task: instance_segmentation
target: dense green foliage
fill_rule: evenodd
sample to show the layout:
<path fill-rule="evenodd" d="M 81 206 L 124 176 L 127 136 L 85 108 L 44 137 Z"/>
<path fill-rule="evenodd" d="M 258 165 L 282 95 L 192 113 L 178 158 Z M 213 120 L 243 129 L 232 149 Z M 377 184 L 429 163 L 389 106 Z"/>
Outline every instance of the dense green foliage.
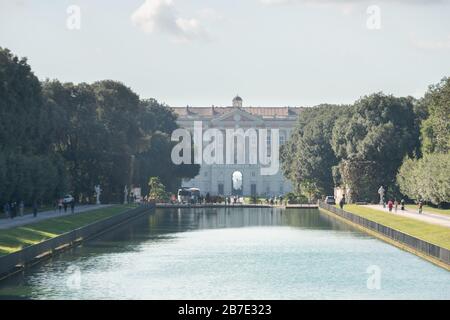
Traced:
<path fill-rule="evenodd" d="M 395 175 L 405 155 L 412 155 L 419 151 L 419 122 L 416 115 L 414 102 L 413 98 L 398 98 L 378 93 L 360 99 L 350 106 L 320 106 L 306 110 L 300 114 L 299 122 L 289 142 L 282 150 L 283 167 L 285 175 L 291 179 L 297 187 L 297 191 L 311 198 L 312 188 L 316 187 L 315 198 L 327 194 L 333 194 L 333 188 L 336 184 L 345 186 L 350 190 L 351 200 L 375 200 L 377 196 L 376 191 L 381 184 L 386 186 L 392 191 L 396 191 Z"/>
<path fill-rule="evenodd" d="M 0 203 L 6 200 L 15 199 L 25 199 L 31 202 L 38 199 L 49 200 L 66 187 L 63 162 L 61 156 L 54 151 L 51 142 L 51 121 L 48 117 L 48 107 L 43 98 L 40 82 L 33 74 L 25 59 L 19 59 L 8 51 L 0 49 L 0 178 Z"/>
<path fill-rule="evenodd" d="M 341 161 L 340 172 L 343 184 L 350 188 L 350 197 L 355 200 L 375 201 L 377 197 L 376 191 L 380 185 L 386 186 L 391 195 L 396 193 L 395 175 L 406 154 L 410 156 L 419 151 L 420 145 L 419 123 L 414 111 L 414 100 L 410 98 L 398 98 L 379 93 L 364 97 L 356 102 L 337 120 L 333 131 L 332 146 L 336 155 Z"/>
<path fill-rule="evenodd" d="M 399 197 L 403 195 L 415 200 L 422 199 L 437 205 L 450 201 L 450 79 L 444 78 L 439 84 L 433 85 L 422 99 L 416 100 L 410 97 L 399 98 L 379 93 L 363 97 L 350 106 L 320 106 L 308 109 L 301 113 L 298 124 L 289 141 L 281 150 L 284 174 L 295 184 L 297 193 L 305 195 L 310 199 L 333 193 L 333 186 L 344 186 L 352 201 L 376 201 L 378 197 L 377 191 L 380 185 L 384 185 L 388 192 L 387 197 Z"/>
<path fill-rule="evenodd" d="M 288 143 L 284 145 L 281 151 L 282 168 L 286 177 L 288 177 L 296 185 L 297 192 L 301 190 L 308 192 L 308 198 L 319 193 L 323 193 L 332 194 L 334 185 L 332 173 L 330 168 L 336 165 L 338 162 L 331 145 L 331 141 L 334 124 L 339 115 L 346 107 L 327 105 L 323 105 L 315 108 L 306 109 L 301 112 L 296 129 L 293 133 Z"/>
<path fill-rule="evenodd" d="M 30 203 L 35 200 L 50 202 L 70 191 L 80 201 L 90 201 L 94 193 L 94 186 L 100 184 L 102 188 L 102 198 L 103 202 L 118 201 L 123 197 L 124 186 L 142 187 L 144 194 L 148 193 L 148 178 L 156 175 L 169 190 L 175 190 L 183 177 L 194 177 L 198 172 L 198 166 L 173 166 L 170 156 L 173 144 L 170 140 L 171 132 L 177 128 L 176 117 L 168 107 L 160 104 L 155 100 L 140 100 L 139 96 L 122 83 L 108 80 L 89 84 L 61 83 L 57 80 L 41 82 L 35 77 L 25 59 L 19 59 L 6 50 L 0 49 L 0 181 L 0 204 L 9 201 L 23 201 Z"/>
<path fill-rule="evenodd" d="M 422 103 L 428 115 L 426 119 L 422 124 L 423 153 L 450 153 L 450 78 L 444 78 L 440 83 L 430 86 L 429 90 L 425 96 Z"/>
<path fill-rule="evenodd" d="M 449 201 L 450 197 L 450 157 L 448 153 L 446 154 L 432 153 L 434 154 L 426 154 L 422 159 L 406 159 L 399 171 L 397 178 L 401 191 L 413 199 L 422 199 L 430 202 L 436 205 Z"/>
<path fill-rule="evenodd" d="M 421 103 L 421 105 L 426 115 L 421 127 L 422 141 L 422 148 L 423 158 L 406 158 L 397 175 L 397 181 L 402 193 L 415 200 L 424 200 L 436 205 L 441 205 L 450 202 L 450 78 L 444 78 L 439 84 L 431 86 Z"/>

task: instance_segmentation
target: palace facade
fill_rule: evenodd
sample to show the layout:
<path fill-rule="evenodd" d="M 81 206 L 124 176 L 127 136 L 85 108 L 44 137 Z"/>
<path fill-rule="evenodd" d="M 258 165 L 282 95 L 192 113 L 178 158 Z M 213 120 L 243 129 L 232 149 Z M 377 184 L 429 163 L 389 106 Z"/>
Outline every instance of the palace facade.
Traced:
<path fill-rule="evenodd" d="M 243 107 L 243 100 L 238 96 L 233 99 L 231 106 L 223 107 L 192 107 L 172 108 L 177 116 L 179 126 L 193 132 L 195 122 L 201 122 L 204 130 L 215 128 L 220 130 L 224 136 L 227 129 L 241 129 L 245 131 L 249 129 L 267 129 L 270 134 L 270 129 L 279 129 L 279 140 L 280 146 L 286 142 L 295 126 L 301 108 L 283 107 Z M 238 165 L 237 161 L 233 164 L 202 164 L 198 176 L 190 180 L 183 181 L 183 187 L 192 187 L 199 188 L 202 194 L 218 195 L 225 196 L 231 195 L 250 196 L 262 196 L 267 197 L 283 195 L 288 192 L 292 191 L 292 185 L 283 175 L 280 168 L 275 175 L 261 175 L 261 163 L 251 164 L 247 162 Z M 267 138 L 266 145 L 269 153 L 271 145 L 271 134 Z M 250 149 L 248 145 L 244 146 L 247 160 Z"/>

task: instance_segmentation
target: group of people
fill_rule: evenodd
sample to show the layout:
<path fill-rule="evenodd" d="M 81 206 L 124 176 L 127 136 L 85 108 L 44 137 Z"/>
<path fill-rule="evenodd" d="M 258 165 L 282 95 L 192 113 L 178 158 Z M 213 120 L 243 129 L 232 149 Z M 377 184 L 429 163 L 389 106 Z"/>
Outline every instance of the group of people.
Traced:
<path fill-rule="evenodd" d="M 225 198 L 225 204 L 228 205 L 240 203 L 240 198 L 238 196 L 228 197 L 230 196 L 226 197 Z"/>
<path fill-rule="evenodd" d="M 392 212 L 393 209 L 395 213 L 396 211 L 397 213 L 398 209 L 399 204 L 401 209 L 403 212 L 405 209 L 405 201 L 403 198 L 400 202 L 400 204 L 395 198 L 394 202 L 393 200 L 389 200 L 387 204 L 387 205 L 389 212 Z M 418 206 L 418 210 L 419 214 L 422 214 L 423 212 L 423 204 L 424 206 L 423 200 L 419 200 L 417 204 Z M 386 204 L 384 204 L 384 207 L 386 207 Z"/>
<path fill-rule="evenodd" d="M 72 215 L 75 211 L 75 200 L 72 200 L 70 203 L 63 200 L 63 199 L 59 199 L 56 201 L 56 205 L 55 207 L 59 212 L 60 214 L 64 209 L 64 213 L 66 213 L 70 205 L 70 207 Z"/>
<path fill-rule="evenodd" d="M 392 212 L 393 209 L 395 213 L 396 211 L 397 213 L 398 209 L 399 204 L 401 209 L 403 212 L 405 209 L 405 201 L 403 198 L 399 203 L 396 198 L 395 200 L 389 200 L 387 203 L 387 205 L 389 212 Z M 385 202 L 383 206 L 386 207 L 386 203 Z"/>
<path fill-rule="evenodd" d="M 272 205 L 282 205 L 283 203 L 284 197 L 282 196 L 278 196 L 267 198 L 266 199 L 266 203 Z"/>
<path fill-rule="evenodd" d="M 25 212 L 25 205 L 23 200 L 18 202 L 6 202 L 3 207 L 3 211 L 6 217 L 12 219 L 24 216 Z M 59 211 L 60 214 L 62 212 L 66 213 L 70 206 L 71 213 L 75 213 L 75 202 L 74 200 L 70 202 L 66 202 L 62 199 L 58 199 L 55 203 L 55 211 Z M 36 201 L 32 205 L 32 213 L 34 217 L 37 217 L 39 207 Z"/>
<path fill-rule="evenodd" d="M 227 205 L 236 204 L 241 202 L 241 200 L 239 196 L 235 196 L 221 197 L 211 197 L 209 193 L 208 192 L 205 196 L 201 195 L 199 195 L 197 199 L 193 200 L 193 204 L 203 204 L 216 203 L 220 203 L 221 199 Z"/>
<path fill-rule="evenodd" d="M 5 214 L 7 218 L 13 219 L 20 215 L 20 217 L 24 216 L 25 206 L 24 202 L 23 201 L 19 201 L 19 203 L 18 203 L 14 201 L 12 202 L 6 202 L 3 207 L 3 211 Z M 33 216 L 36 217 L 38 212 L 38 206 L 36 201 L 35 201 L 32 206 Z"/>
<path fill-rule="evenodd" d="M 227 197 L 219 196 L 211 196 L 209 192 L 205 196 L 201 195 L 197 197 L 192 197 L 189 204 L 198 204 L 225 203 L 225 205 L 233 205 L 243 203 L 243 197 L 235 195 L 233 196 L 225 196 Z M 276 205 L 282 205 L 285 198 L 282 196 L 277 196 L 273 197 L 267 197 L 265 200 L 265 204 Z M 260 203 L 264 203 L 264 200 L 259 201 L 257 197 L 252 197 L 251 201 L 255 204 Z M 172 195 L 170 199 L 170 203 L 177 203 L 178 201 L 176 195 Z"/>

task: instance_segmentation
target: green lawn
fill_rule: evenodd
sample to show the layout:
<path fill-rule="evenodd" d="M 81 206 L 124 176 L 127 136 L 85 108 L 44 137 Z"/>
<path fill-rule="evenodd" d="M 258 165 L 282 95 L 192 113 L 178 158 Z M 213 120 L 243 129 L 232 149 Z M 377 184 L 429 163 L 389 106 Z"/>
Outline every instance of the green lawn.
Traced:
<path fill-rule="evenodd" d="M 431 243 L 438 245 L 447 249 L 450 249 L 450 228 L 431 224 L 408 218 L 397 216 L 392 213 L 388 213 L 374 209 L 355 205 L 346 205 L 344 209 L 349 212 L 353 213 L 392 228 L 403 232 Z"/>
<path fill-rule="evenodd" d="M 133 205 L 118 205 L 106 208 L 99 209 L 62 217 L 48 219 L 40 222 L 4 230 L 0 230 L 0 256 L 17 251 L 24 247 L 38 243 L 92 223 L 112 216 L 121 213 L 134 207 Z"/>
<path fill-rule="evenodd" d="M 423 211 L 433 213 L 441 214 L 446 215 L 450 215 L 450 209 L 440 209 L 426 205 L 423 207 Z M 409 210 L 414 211 L 418 211 L 418 206 L 413 204 L 411 205 L 406 205 L 406 208 Z"/>

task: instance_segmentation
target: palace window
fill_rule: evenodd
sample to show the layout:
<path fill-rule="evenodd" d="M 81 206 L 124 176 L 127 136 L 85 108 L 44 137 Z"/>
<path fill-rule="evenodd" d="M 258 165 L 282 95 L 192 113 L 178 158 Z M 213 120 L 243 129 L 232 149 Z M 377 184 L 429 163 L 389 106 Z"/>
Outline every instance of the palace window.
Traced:
<path fill-rule="evenodd" d="M 285 144 L 286 140 L 285 136 L 283 135 L 285 134 L 281 134 L 280 137 L 280 146 Z"/>
<path fill-rule="evenodd" d="M 225 194 L 224 191 L 224 185 L 223 183 L 219 183 L 218 186 L 218 193 L 219 195 L 223 195 Z"/>
<path fill-rule="evenodd" d="M 252 196 L 256 196 L 257 194 L 257 187 L 255 183 L 251 184 L 251 194 Z"/>

